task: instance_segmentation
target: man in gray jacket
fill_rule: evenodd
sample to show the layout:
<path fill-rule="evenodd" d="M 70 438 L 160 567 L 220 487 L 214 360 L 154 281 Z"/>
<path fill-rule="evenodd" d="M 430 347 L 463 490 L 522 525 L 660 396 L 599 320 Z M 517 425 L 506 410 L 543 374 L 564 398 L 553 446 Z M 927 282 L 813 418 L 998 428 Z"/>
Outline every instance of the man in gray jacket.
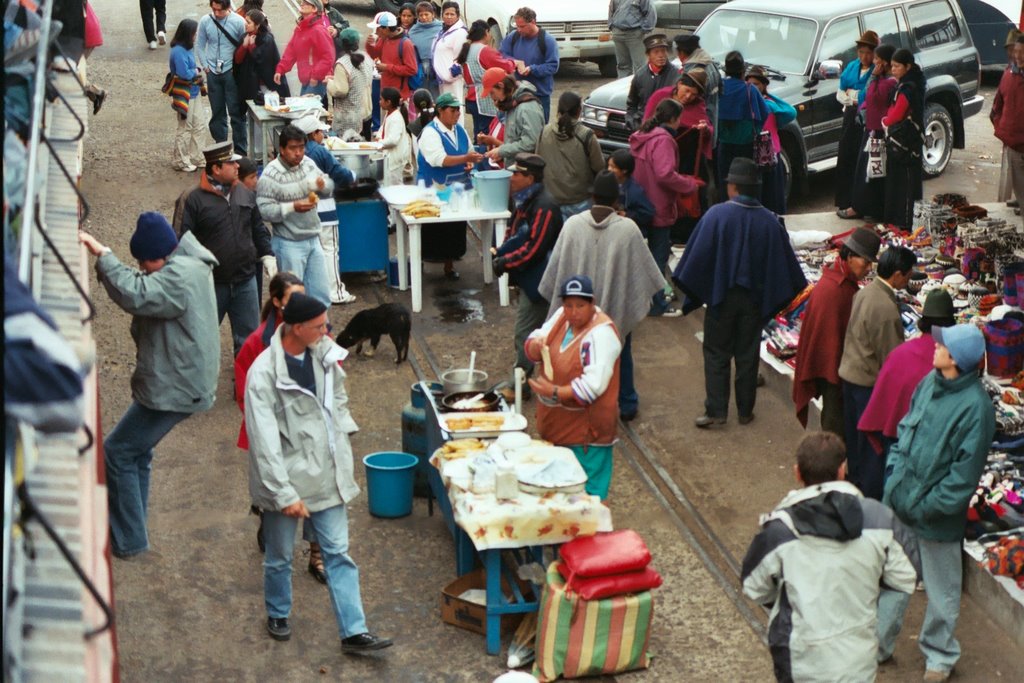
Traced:
<path fill-rule="evenodd" d="M 608 24 L 610 28 L 615 49 L 616 64 L 618 77 L 630 76 L 646 63 L 643 39 L 646 34 L 653 30 L 657 22 L 657 11 L 651 0 L 610 0 Z"/>
<path fill-rule="evenodd" d="M 778 681 L 874 681 L 877 667 L 876 604 L 882 586 L 906 594 L 913 593 L 919 572 L 916 538 L 884 504 L 863 497 L 856 487 L 845 481 L 845 449 L 840 438 L 830 432 L 817 432 L 806 436 L 798 446 L 795 473 L 801 488 L 790 492 L 771 513 L 761 517 L 761 528 L 744 557 L 741 573 L 743 592 L 751 599 L 770 606 L 769 644 Z"/>
<path fill-rule="evenodd" d="M 113 301 L 132 316 L 131 333 L 137 347 L 136 367 L 131 379 L 132 403 L 104 443 L 112 549 L 115 556 L 123 558 L 139 554 L 149 549 L 146 525 L 150 474 L 154 448 L 174 426 L 196 412 L 208 410 L 214 403 L 220 357 L 220 339 L 212 271 L 219 262 L 190 232 L 178 241 L 167 219 L 157 212 L 142 213 L 130 242 L 131 255 L 140 263 L 138 271 L 122 263 L 109 249 L 87 233 L 80 233 L 81 242 L 96 257 L 98 277 Z"/>
<path fill-rule="evenodd" d="M 279 140 L 280 155 L 267 165 L 257 184 L 257 207 L 263 218 L 271 223 L 273 236 L 271 246 L 280 270 L 294 273 L 302 279 L 308 293 L 327 305 L 331 305 L 328 265 L 320 242 L 321 224 L 317 211 L 317 202 L 310 199 L 333 196 L 334 184 L 305 153 L 307 135 L 291 123 L 282 129 Z"/>
<path fill-rule="evenodd" d="M 353 474 L 353 456 L 349 436 L 359 429 L 350 415 L 341 362 L 348 353 L 328 338 L 326 305 L 311 296 L 292 294 L 283 312 L 283 324 L 278 327 L 268 348 L 253 363 L 246 378 L 245 417 L 249 442 L 250 490 L 253 504 L 262 509 L 265 540 L 264 587 L 268 634 L 277 641 L 290 639 L 292 554 L 298 518 L 313 526 L 321 548 L 330 598 L 342 640 L 342 652 L 374 651 L 391 646 L 391 641 L 368 633 L 360 595 L 358 569 L 348 553 L 347 505 L 360 493 Z"/>

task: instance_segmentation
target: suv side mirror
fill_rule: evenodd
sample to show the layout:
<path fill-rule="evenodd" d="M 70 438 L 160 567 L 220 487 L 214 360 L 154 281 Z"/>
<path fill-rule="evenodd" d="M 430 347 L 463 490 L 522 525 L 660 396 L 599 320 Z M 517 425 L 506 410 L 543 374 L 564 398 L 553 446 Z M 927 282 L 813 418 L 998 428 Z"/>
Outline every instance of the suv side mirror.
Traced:
<path fill-rule="evenodd" d="M 820 80 L 839 79 L 843 65 L 841 60 L 823 60 L 818 66 L 816 73 L 817 78 Z"/>

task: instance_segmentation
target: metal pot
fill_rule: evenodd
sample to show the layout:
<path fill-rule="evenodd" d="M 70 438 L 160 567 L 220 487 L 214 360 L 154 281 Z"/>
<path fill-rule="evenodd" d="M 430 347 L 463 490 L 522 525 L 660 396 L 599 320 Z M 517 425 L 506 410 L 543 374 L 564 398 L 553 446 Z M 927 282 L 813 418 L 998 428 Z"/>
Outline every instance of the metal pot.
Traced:
<path fill-rule="evenodd" d="M 447 410 L 461 412 L 490 412 L 498 410 L 499 398 L 495 392 L 492 391 L 484 394 L 482 398 L 477 401 L 477 405 L 469 408 L 457 408 L 453 405 L 460 400 L 473 397 L 481 392 L 470 392 L 458 393 L 447 395 L 442 399 L 442 404 Z"/>
<path fill-rule="evenodd" d="M 449 370 L 441 375 L 444 395 L 448 396 L 454 394 L 471 392 L 472 394 L 484 392 L 488 389 L 488 374 L 480 370 L 474 369 L 471 376 L 468 368 Z"/>
<path fill-rule="evenodd" d="M 383 179 L 383 159 L 373 159 L 367 154 L 343 154 L 338 154 L 339 162 L 351 171 L 358 178 L 372 178 L 382 182 Z"/>

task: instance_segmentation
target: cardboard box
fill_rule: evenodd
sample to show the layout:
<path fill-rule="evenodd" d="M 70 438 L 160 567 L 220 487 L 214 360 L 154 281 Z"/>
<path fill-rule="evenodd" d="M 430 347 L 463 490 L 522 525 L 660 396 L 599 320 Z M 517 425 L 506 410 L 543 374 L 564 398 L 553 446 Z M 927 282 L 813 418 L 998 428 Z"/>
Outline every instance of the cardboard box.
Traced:
<path fill-rule="evenodd" d="M 486 589 L 486 576 L 484 568 L 479 568 L 451 582 L 442 590 L 441 603 L 441 617 L 444 622 L 486 636 L 487 618 L 486 606 L 465 600 L 458 596 L 471 589 Z M 502 631 L 515 630 L 524 614 L 509 614 L 502 617 Z M 532 595 L 532 587 L 528 582 L 518 581 L 521 593 L 529 600 Z M 502 591 L 510 599 L 513 594 L 504 576 L 502 582 Z"/>

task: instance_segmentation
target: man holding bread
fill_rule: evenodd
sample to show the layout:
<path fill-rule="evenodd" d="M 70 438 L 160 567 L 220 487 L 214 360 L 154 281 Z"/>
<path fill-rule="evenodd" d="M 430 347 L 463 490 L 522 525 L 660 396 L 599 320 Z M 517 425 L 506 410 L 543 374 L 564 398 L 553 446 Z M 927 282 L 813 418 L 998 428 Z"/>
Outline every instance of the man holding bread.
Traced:
<path fill-rule="evenodd" d="M 320 242 L 321 223 L 316 210 L 319 197 L 333 197 L 334 182 L 320 171 L 316 164 L 305 155 L 306 133 L 290 123 L 282 129 L 279 140 L 279 156 L 267 165 L 257 184 L 257 205 L 261 214 L 272 226 L 272 248 L 277 257 L 279 270 L 295 273 L 302 279 L 308 294 L 323 302 L 326 307 L 331 305 L 327 264 Z"/>

